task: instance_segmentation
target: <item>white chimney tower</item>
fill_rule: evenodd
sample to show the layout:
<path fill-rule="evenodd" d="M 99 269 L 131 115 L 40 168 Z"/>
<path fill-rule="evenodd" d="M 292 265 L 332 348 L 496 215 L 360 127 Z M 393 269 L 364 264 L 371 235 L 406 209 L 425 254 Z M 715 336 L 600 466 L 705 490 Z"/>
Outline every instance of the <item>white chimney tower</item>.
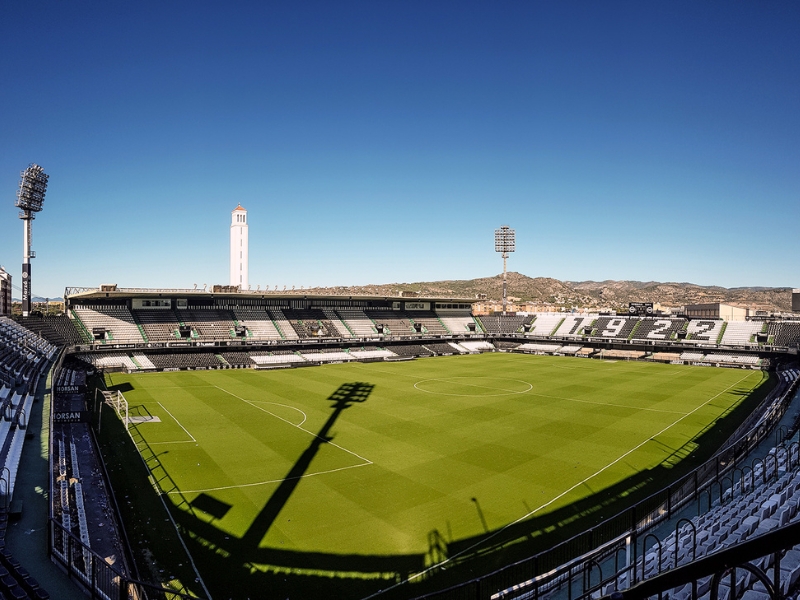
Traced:
<path fill-rule="evenodd" d="M 248 279 L 248 234 L 247 211 L 238 204 L 237 208 L 232 211 L 232 216 L 230 232 L 230 285 L 237 286 L 242 290 L 247 290 L 249 286 Z"/>

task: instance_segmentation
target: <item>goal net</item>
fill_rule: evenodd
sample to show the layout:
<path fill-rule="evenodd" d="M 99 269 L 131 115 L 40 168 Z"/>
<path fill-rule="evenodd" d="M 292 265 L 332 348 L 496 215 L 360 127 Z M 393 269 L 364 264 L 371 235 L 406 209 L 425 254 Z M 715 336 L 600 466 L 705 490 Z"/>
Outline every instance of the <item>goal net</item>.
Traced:
<path fill-rule="evenodd" d="M 123 423 L 126 430 L 128 429 L 129 422 L 128 403 L 123 394 L 118 390 L 114 391 L 104 391 L 102 392 L 105 403 L 114 409 L 118 417 Z"/>

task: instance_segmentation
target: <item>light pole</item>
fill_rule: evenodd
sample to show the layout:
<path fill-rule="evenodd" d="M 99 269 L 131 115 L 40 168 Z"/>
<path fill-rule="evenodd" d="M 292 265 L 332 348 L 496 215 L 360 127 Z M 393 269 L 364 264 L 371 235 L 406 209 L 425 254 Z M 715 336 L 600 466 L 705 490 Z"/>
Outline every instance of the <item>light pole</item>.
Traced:
<path fill-rule="evenodd" d="M 511 229 L 507 225 L 503 225 L 500 229 L 495 229 L 495 251 L 502 253 L 503 263 L 503 284 L 502 307 L 502 314 L 506 316 L 507 296 L 507 262 L 508 254 L 515 251 L 515 230 Z"/>
<path fill-rule="evenodd" d="M 19 218 L 23 220 L 23 253 L 22 276 L 22 314 L 25 318 L 30 315 L 31 307 L 31 270 L 30 259 L 35 258 L 35 253 L 31 249 L 31 222 L 35 217 L 35 213 L 42 210 L 49 176 L 43 172 L 43 168 L 33 162 L 21 175 L 20 187 L 17 196 L 16 207 L 20 208 Z"/>

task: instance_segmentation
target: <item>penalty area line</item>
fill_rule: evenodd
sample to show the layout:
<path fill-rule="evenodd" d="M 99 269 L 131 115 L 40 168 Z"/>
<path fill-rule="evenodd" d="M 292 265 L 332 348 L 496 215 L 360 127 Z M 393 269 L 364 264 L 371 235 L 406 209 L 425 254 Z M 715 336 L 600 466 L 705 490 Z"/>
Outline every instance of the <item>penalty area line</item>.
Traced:
<path fill-rule="evenodd" d="M 168 495 L 176 494 L 199 493 L 204 493 L 232 489 L 246 488 L 285 482 L 286 481 L 295 480 L 333 473 L 356 468 L 364 467 L 373 464 L 372 462 L 366 462 L 358 464 L 306 474 L 296 477 L 276 479 L 250 483 L 191 490 L 182 490 L 167 492 Z"/>
<path fill-rule="evenodd" d="M 177 424 L 191 439 L 189 440 L 168 441 L 162 442 L 152 442 L 148 445 L 162 445 L 167 444 L 190 443 L 197 443 L 197 441 L 194 437 L 180 422 L 161 402 L 156 402 Z"/>
<path fill-rule="evenodd" d="M 306 429 L 301 426 L 307 419 L 306 414 L 301 410 L 295 407 L 289 405 L 275 404 L 277 405 L 296 410 L 304 415 L 303 421 L 298 425 L 255 404 L 254 402 L 241 397 L 218 386 L 213 386 L 221 391 L 234 397 L 261 411 L 266 413 L 316 438 L 329 445 L 337 448 L 360 459 L 365 464 L 353 466 L 365 466 L 375 464 L 371 461 L 355 452 L 341 446 Z"/>

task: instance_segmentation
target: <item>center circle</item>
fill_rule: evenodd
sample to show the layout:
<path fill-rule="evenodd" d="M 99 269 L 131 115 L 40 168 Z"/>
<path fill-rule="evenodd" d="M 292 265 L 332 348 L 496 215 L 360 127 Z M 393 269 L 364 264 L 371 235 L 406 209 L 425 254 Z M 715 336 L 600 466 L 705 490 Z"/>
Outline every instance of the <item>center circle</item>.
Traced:
<path fill-rule="evenodd" d="M 414 384 L 415 389 L 424 392 L 444 396 L 475 397 L 491 397 L 524 394 L 533 388 L 532 384 L 525 381 L 500 377 L 482 376 L 453 376 L 455 377 L 436 378 L 421 380 Z"/>

